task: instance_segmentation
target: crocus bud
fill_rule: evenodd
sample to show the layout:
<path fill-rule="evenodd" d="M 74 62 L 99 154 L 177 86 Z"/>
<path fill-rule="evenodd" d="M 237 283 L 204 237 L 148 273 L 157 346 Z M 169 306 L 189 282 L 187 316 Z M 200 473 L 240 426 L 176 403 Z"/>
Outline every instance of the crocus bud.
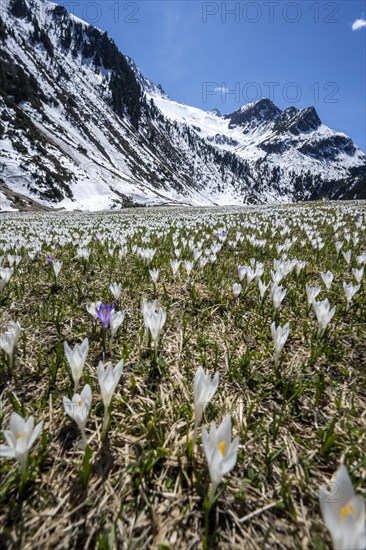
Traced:
<path fill-rule="evenodd" d="M 77 392 L 78 386 L 87 357 L 89 349 L 89 345 L 88 338 L 85 338 L 81 345 L 76 344 L 72 350 L 66 341 L 64 343 L 64 351 L 71 370 L 74 383 L 74 391 Z"/>
<path fill-rule="evenodd" d="M 121 377 L 123 369 L 124 363 L 121 359 L 116 365 L 113 369 L 112 363 L 103 364 L 103 362 L 99 362 L 98 367 L 98 379 L 105 409 L 109 408 L 111 401 L 118 383 Z"/>
<path fill-rule="evenodd" d="M 271 326 L 271 332 L 274 343 L 275 349 L 275 363 L 277 367 L 278 365 L 280 355 L 289 335 L 289 331 L 290 327 L 289 323 L 286 323 L 283 327 L 281 326 L 276 327 L 275 321 Z"/>
<path fill-rule="evenodd" d="M 122 284 L 112 283 L 111 283 L 109 287 L 112 294 L 116 302 L 118 302 L 122 288 Z"/>
<path fill-rule="evenodd" d="M 347 305 L 348 308 L 354 296 L 359 290 L 361 286 L 360 284 L 354 286 L 352 283 L 347 284 L 346 282 L 343 282 L 343 288 L 346 295 Z"/>
<path fill-rule="evenodd" d="M 232 287 L 233 297 L 235 302 L 236 300 L 242 291 L 242 285 L 239 283 L 234 283 Z"/>

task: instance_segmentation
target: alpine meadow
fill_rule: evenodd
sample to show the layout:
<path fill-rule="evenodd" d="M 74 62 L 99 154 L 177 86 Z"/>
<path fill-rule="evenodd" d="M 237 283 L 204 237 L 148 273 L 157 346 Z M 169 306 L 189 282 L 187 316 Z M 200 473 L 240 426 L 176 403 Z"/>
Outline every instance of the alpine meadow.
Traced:
<path fill-rule="evenodd" d="M 366 225 L 365 82 L 366 22 L 358 0 L 330 2 L 216 2 L 179 0 L 51 2 L 44 0 L 0 0 L 0 549 L 9 550 L 366 550 Z"/>

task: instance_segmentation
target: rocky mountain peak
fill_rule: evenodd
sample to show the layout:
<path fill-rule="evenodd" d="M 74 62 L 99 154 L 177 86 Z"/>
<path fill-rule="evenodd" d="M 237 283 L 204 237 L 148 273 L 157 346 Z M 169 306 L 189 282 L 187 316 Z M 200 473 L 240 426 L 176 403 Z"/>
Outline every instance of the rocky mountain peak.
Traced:
<path fill-rule="evenodd" d="M 0 208 L 12 208 L 24 203 L 50 208 L 99 210 L 135 205 L 160 204 L 219 205 L 290 201 L 324 198 L 355 198 L 366 169 L 366 156 L 348 137 L 322 125 L 314 107 L 299 110 L 291 106 L 282 112 L 271 100 L 265 98 L 242 107 L 227 116 L 214 109 L 209 117 L 206 111 L 171 100 L 162 88 L 144 76 L 134 62 L 120 51 L 108 34 L 68 13 L 64 7 L 42 0 L 3 0 L 0 21 Z"/>
<path fill-rule="evenodd" d="M 225 118 L 229 119 L 229 127 L 233 128 L 237 126 L 242 126 L 244 131 L 246 131 L 262 124 L 272 122 L 280 116 L 281 111 L 271 100 L 264 98 L 256 102 L 243 106 L 233 113 L 225 116 Z"/>
<path fill-rule="evenodd" d="M 308 107 L 298 112 L 294 117 L 290 119 L 288 126 L 288 130 L 294 135 L 298 135 L 301 133 L 305 133 L 314 131 L 318 129 L 322 124 L 320 119 L 314 107 Z"/>

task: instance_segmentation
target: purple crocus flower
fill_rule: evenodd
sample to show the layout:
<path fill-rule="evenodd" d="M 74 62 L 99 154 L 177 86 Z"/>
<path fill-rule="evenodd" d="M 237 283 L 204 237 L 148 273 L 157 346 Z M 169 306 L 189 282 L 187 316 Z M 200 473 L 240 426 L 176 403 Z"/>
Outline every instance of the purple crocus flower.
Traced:
<path fill-rule="evenodd" d="M 48 263 L 52 263 L 53 261 L 53 259 L 51 255 L 48 255 L 47 257 L 47 261 Z"/>
<path fill-rule="evenodd" d="M 105 330 L 109 327 L 110 321 L 110 317 L 111 313 L 114 308 L 113 304 L 108 304 L 106 305 L 102 302 L 98 308 L 96 308 L 96 311 L 97 315 L 101 322 L 103 327 Z"/>

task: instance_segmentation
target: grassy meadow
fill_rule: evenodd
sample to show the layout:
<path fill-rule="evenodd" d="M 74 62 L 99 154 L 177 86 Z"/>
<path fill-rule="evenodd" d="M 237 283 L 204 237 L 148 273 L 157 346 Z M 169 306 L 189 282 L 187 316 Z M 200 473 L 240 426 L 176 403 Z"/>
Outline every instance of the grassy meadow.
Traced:
<path fill-rule="evenodd" d="M 244 208 L 178 209 L 150 208 L 108 213 L 9 213 L 0 215 L 0 282 L 10 276 L 0 292 L 0 333 L 5 333 L 9 322 L 20 323 L 19 340 L 12 356 L 0 349 L 1 432 L 8 429 L 11 412 L 43 422 L 42 430 L 31 448 L 25 474 L 15 459 L 0 458 L 0 547 L 26 550 L 38 548 L 159 549 L 331 549 L 331 537 L 320 512 L 319 493 L 343 461 L 357 493 L 366 497 L 366 285 L 362 270 L 366 262 L 366 203 L 354 202 Z M 219 484 L 214 504 L 209 508 L 207 498 L 210 476 L 201 438 L 201 423 L 209 430 L 212 420 L 219 424 L 228 413 L 232 418 L 232 437 L 240 437 L 236 464 Z M 93 399 L 86 422 L 87 450 L 80 449 L 80 430 L 64 409 L 63 397 L 73 398 L 74 384 L 63 344 L 78 345 L 87 337 L 90 346 L 78 389 L 89 383 Z M 194 447 L 192 443 L 194 424 L 194 376 L 200 366 L 212 376 L 219 371 L 218 389 L 205 409 Z M 123 372 L 112 400 L 107 435 L 102 433 L 104 409 L 98 380 L 97 363 L 112 361 L 113 366 L 123 358 Z M 153 301 L 167 313 L 156 346 L 144 325 L 142 299 Z M 112 340 L 90 305 L 102 302 L 126 313 Z M 319 287 L 316 302 L 328 299 L 334 314 L 322 331 L 305 286 Z M 289 335 L 276 362 L 271 323 L 289 326 Z M 273 304 L 273 284 L 287 292 L 276 309 Z M 360 286 L 348 303 L 343 283 Z M 109 288 L 112 282 L 122 285 L 117 301 Z M 320 274 L 329 272 L 335 277 L 327 287 Z M 238 296 L 234 298 L 232 285 L 241 283 Z M 170 261 L 181 261 L 174 276 Z M 151 269 L 158 270 L 156 283 L 150 274 Z M 265 289 L 260 297 L 259 280 Z M 56 262 L 62 262 L 57 276 Z"/>

